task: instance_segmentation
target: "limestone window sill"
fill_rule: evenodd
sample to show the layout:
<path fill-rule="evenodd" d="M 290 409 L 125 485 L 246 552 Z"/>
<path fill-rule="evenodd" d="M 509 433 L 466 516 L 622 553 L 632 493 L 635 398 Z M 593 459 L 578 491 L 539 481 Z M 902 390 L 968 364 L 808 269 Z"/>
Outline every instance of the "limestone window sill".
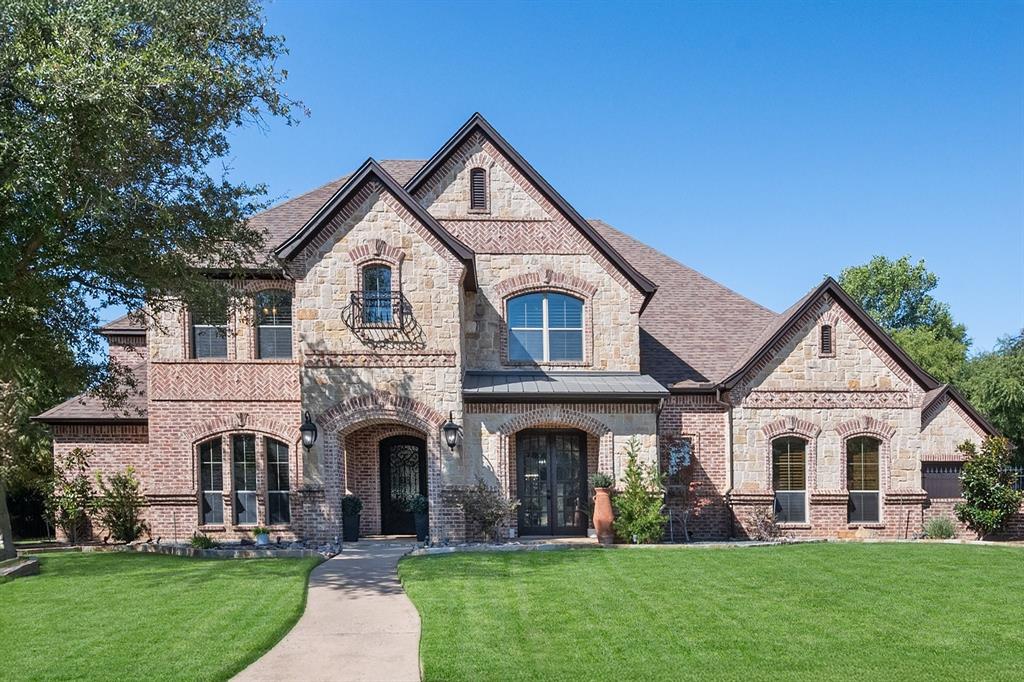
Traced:
<path fill-rule="evenodd" d="M 200 525 L 197 529 L 203 532 L 224 532 L 226 529 L 226 527 L 222 525 Z"/>
<path fill-rule="evenodd" d="M 489 208 L 479 209 L 468 208 L 466 213 L 473 215 L 489 215 L 490 213 Z"/>
<path fill-rule="evenodd" d="M 781 529 L 804 529 L 808 530 L 812 528 L 812 525 L 809 523 L 781 523 L 777 525 Z"/>
<path fill-rule="evenodd" d="M 864 529 L 875 530 L 879 530 L 887 528 L 885 524 L 848 524 L 847 528 L 850 530 Z"/>

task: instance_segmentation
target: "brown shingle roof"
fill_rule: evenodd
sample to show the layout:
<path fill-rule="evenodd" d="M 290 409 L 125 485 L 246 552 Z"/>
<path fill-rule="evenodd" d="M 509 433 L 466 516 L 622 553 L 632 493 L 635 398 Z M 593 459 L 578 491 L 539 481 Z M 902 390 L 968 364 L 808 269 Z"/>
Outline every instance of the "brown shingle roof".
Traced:
<path fill-rule="evenodd" d="M 145 362 L 131 368 L 137 383 L 137 393 L 130 397 L 123 408 L 115 410 L 107 408 L 99 398 L 86 394 L 76 396 L 33 418 L 37 421 L 48 423 L 105 422 L 139 423 L 147 421 L 147 368 Z"/>
<path fill-rule="evenodd" d="M 146 330 L 145 324 L 136 316 L 130 312 L 98 328 L 101 334 L 128 334 L 132 335 L 139 334 L 144 334 Z"/>
<path fill-rule="evenodd" d="M 641 316 L 640 348 L 641 352 L 641 372 L 652 376 L 665 385 L 683 384 L 694 388 L 707 384 L 715 384 L 722 380 L 733 366 L 744 357 L 752 339 L 777 318 L 776 314 L 645 244 L 598 220 L 590 223 L 635 267 L 658 286 L 657 291 Z"/>

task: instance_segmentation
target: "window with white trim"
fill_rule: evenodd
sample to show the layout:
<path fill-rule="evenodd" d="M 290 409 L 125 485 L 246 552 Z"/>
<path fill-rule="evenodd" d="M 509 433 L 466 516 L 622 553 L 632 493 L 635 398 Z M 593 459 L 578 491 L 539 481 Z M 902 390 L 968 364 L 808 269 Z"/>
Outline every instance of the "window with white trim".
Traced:
<path fill-rule="evenodd" d="M 220 437 L 200 444 L 199 452 L 201 500 L 201 521 L 203 525 L 223 524 L 223 476 L 222 445 Z"/>
<path fill-rule="evenodd" d="M 796 437 L 783 437 L 772 441 L 772 464 L 773 486 L 775 493 L 774 509 L 776 521 L 780 523 L 806 523 L 806 441 Z"/>
<path fill-rule="evenodd" d="M 192 356 L 197 359 L 208 358 L 227 358 L 227 337 L 226 313 L 217 314 L 203 313 L 194 310 L 191 317 L 191 328 Z"/>
<path fill-rule="evenodd" d="M 568 295 L 552 292 L 537 292 L 514 297 L 507 302 L 508 328 L 508 359 L 513 362 L 579 362 L 583 360 L 583 301 Z"/>
<path fill-rule="evenodd" d="M 239 525 L 255 525 L 257 521 L 257 468 L 255 436 L 251 434 L 232 435 L 232 453 L 234 496 L 234 522 Z"/>
<path fill-rule="evenodd" d="M 292 358 L 292 296 L 290 292 L 282 290 L 267 290 L 257 293 L 256 298 L 257 349 L 257 358 Z"/>
<path fill-rule="evenodd" d="M 846 442 L 847 456 L 847 485 L 849 493 L 849 504 L 848 519 L 849 523 L 878 523 L 880 519 L 880 469 L 879 462 L 880 442 L 876 438 L 866 437 L 851 438 Z"/>
<path fill-rule="evenodd" d="M 267 475 L 267 511 L 269 525 L 290 523 L 288 463 L 288 445 L 272 439 L 266 439 Z"/>

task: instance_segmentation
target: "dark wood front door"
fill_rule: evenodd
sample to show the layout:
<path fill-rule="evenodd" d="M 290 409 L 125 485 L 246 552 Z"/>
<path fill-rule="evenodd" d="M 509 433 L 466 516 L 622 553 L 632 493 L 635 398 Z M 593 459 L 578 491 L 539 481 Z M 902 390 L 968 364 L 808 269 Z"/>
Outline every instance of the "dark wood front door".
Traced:
<path fill-rule="evenodd" d="M 415 534 L 414 516 L 410 506 L 413 498 L 418 495 L 427 495 L 426 444 L 423 439 L 409 436 L 397 436 L 384 439 L 380 442 L 381 527 L 383 534 Z"/>
<path fill-rule="evenodd" d="M 519 535 L 560 535 L 585 534 L 587 526 L 585 511 L 587 507 L 586 456 L 586 437 L 582 431 L 522 431 L 517 438 L 517 488 L 520 502 L 519 513 Z"/>

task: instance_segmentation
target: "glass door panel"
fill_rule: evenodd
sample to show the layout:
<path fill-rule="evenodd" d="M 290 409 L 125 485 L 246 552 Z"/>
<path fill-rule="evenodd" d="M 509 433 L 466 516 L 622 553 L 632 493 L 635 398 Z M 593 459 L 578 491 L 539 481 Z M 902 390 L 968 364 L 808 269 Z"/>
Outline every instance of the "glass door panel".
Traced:
<path fill-rule="evenodd" d="M 532 534 L 540 532 L 546 532 L 550 524 L 550 502 L 549 469 L 547 439 L 541 435 L 520 438 L 519 448 L 521 465 L 520 480 L 520 526 L 522 534 Z"/>
<path fill-rule="evenodd" d="M 548 431 L 535 431 L 520 434 L 517 443 L 518 465 L 518 487 L 520 503 L 519 520 L 520 535 L 547 534 L 567 534 L 586 533 L 586 516 L 582 512 L 586 502 L 586 458 L 584 434 L 580 432 Z"/>

